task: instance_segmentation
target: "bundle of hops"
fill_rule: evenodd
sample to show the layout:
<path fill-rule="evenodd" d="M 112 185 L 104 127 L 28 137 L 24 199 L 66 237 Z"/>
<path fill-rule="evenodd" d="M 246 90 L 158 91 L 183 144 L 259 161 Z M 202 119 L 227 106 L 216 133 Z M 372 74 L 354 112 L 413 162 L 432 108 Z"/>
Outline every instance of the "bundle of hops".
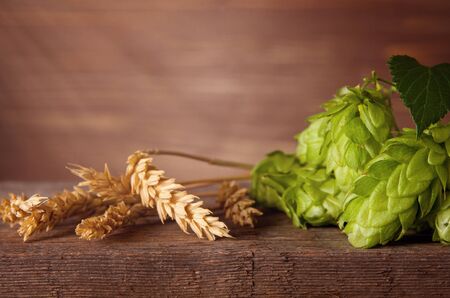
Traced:
<path fill-rule="evenodd" d="M 390 108 L 390 97 L 391 91 L 382 87 L 378 82 L 374 72 L 371 78 L 367 78 L 362 86 L 340 88 L 335 97 L 323 105 L 325 111 L 309 118 L 310 124 L 305 130 L 296 136 L 298 142 L 297 155 L 301 163 L 313 167 L 325 167 L 328 174 L 334 174 L 339 188 L 344 191 L 348 191 L 353 182 L 362 171 L 367 162 L 378 154 L 382 145 L 390 136 L 394 122 L 392 112 Z"/>
<path fill-rule="evenodd" d="M 436 239 L 448 240 L 449 232 L 447 228 L 449 220 L 448 201 L 444 200 L 448 178 L 450 143 L 450 125 L 430 128 L 420 138 L 416 138 L 416 131 L 408 129 L 403 131 L 401 136 L 388 140 L 383 147 L 380 154 L 368 163 L 366 167 L 366 173 L 357 179 L 345 201 L 344 211 L 339 221 L 353 246 L 367 248 L 377 245 L 383 245 L 393 240 L 400 239 L 408 229 L 421 225 L 424 221 L 429 222 L 436 227 Z"/>
<path fill-rule="evenodd" d="M 383 88 L 377 81 L 376 75 L 372 74 L 372 78 L 366 79 L 362 86 L 341 88 L 335 97 L 323 105 L 325 111 L 309 118 L 310 126 L 297 136 L 298 141 L 297 156 L 276 152 L 270 154 L 253 169 L 252 176 L 252 196 L 263 206 L 274 208 L 284 211 L 293 221 L 294 225 L 305 228 L 307 223 L 315 226 L 333 224 L 337 224 L 337 219 L 342 210 L 345 195 L 368 161 L 379 153 L 382 145 L 390 136 L 394 121 L 390 106 L 390 90 Z"/>
<path fill-rule="evenodd" d="M 335 224 L 342 208 L 344 194 L 340 192 L 335 179 L 326 173 L 325 168 L 306 167 L 301 165 L 295 155 L 286 154 L 280 151 L 276 151 L 271 153 L 255 167 L 252 173 L 252 196 L 257 199 L 258 203 L 271 208 L 275 208 L 285 212 L 292 219 L 294 226 L 305 228 L 307 223 L 316 226 L 331 224 Z"/>

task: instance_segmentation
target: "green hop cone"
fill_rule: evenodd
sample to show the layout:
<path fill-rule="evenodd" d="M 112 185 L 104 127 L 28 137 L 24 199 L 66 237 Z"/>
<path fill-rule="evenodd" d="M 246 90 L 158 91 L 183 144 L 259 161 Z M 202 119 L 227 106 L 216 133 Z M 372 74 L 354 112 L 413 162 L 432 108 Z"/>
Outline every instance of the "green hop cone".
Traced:
<path fill-rule="evenodd" d="M 431 216 L 435 207 L 443 198 L 448 181 L 448 154 L 450 147 L 450 126 L 436 126 L 425 132 L 420 139 L 416 139 L 416 130 L 404 130 L 401 136 L 387 140 L 380 153 L 366 165 L 366 173 L 358 178 L 354 183 L 350 193 L 345 200 L 344 210 L 339 220 L 339 224 L 341 228 L 345 226 L 344 230 L 351 244 L 356 247 L 367 248 L 379 245 L 383 245 L 391 241 L 400 239 L 406 231 Z"/>
<path fill-rule="evenodd" d="M 276 151 L 270 154 L 253 169 L 252 176 L 252 195 L 262 206 L 278 209 L 286 213 L 292 220 L 295 226 L 305 228 L 307 224 L 318 226 L 332 224 L 336 224 L 337 219 L 342 210 L 342 206 L 345 196 L 337 188 L 335 179 L 326 173 L 325 168 L 303 167 L 295 156 Z"/>
<path fill-rule="evenodd" d="M 390 133 L 394 123 L 390 105 L 390 90 L 385 89 L 377 81 L 376 76 L 373 72 L 371 79 L 366 79 L 362 86 L 341 88 L 334 98 L 322 105 L 325 111 L 309 118 L 310 124 L 305 130 L 296 136 L 298 142 L 297 155 L 302 164 L 316 167 L 324 166 L 328 173 L 334 172 L 339 187 L 344 191 L 348 191 L 354 181 L 364 168 L 367 162 L 378 154 L 383 143 L 390 137 Z"/>
<path fill-rule="evenodd" d="M 450 194 L 447 194 L 445 201 L 440 205 L 434 218 L 434 228 L 433 241 L 439 241 L 444 244 L 449 245 L 450 243 Z"/>
<path fill-rule="evenodd" d="M 295 216 L 293 219 L 294 223 L 298 220 L 298 226 L 305 227 L 307 223 L 313 226 L 336 225 L 337 219 L 341 213 L 345 195 L 339 189 L 336 184 L 336 180 L 328 174 L 326 172 L 325 168 L 309 168 L 304 166 L 298 169 L 293 169 L 297 177 L 297 184 L 289 189 L 284 193 L 282 198 Z"/>
<path fill-rule="evenodd" d="M 296 176 L 292 172 L 293 168 L 297 168 L 301 166 L 294 155 L 286 154 L 280 151 L 275 151 L 266 155 L 266 158 L 259 162 L 252 171 L 251 192 L 251 196 L 256 199 L 259 204 L 269 208 L 275 208 L 285 212 L 289 215 L 289 210 L 281 199 L 280 193 L 282 194 L 287 188 L 296 184 Z"/>

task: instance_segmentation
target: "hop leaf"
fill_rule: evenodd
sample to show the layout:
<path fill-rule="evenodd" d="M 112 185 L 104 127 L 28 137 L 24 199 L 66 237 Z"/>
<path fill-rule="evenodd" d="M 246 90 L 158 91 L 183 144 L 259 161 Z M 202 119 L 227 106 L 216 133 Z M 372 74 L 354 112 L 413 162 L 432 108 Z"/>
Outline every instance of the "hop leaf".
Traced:
<path fill-rule="evenodd" d="M 405 55 L 398 55 L 390 57 L 388 64 L 395 84 L 405 105 L 410 109 L 412 116 L 417 127 L 417 135 L 420 136 L 425 129 L 431 125 L 439 121 L 450 109 L 450 64 L 446 63 L 436 65 L 432 67 L 428 67 L 420 64 L 416 59 Z"/>

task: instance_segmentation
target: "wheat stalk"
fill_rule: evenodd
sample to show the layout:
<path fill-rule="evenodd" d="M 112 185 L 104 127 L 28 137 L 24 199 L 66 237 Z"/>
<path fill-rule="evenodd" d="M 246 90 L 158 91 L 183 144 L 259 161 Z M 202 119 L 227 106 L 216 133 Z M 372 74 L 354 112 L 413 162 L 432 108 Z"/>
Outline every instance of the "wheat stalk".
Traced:
<path fill-rule="evenodd" d="M 243 226 L 248 225 L 253 227 L 256 222 L 256 217 L 264 214 L 259 210 L 253 207 L 255 201 L 250 198 L 248 193 L 248 189 L 239 186 L 236 181 L 226 181 L 223 182 L 219 191 L 218 198 L 218 202 L 223 206 L 225 213 L 225 217 L 231 219 L 234 224 Z"/>
<path fill-rule="evenodd" d="M 164 223 L 167 218 L 175 220 L 183 232 L 188 233 L 188 227 L 200 238 L 206 237 L 210 240 L 215 240 L 216 237 L 230 237 L 228 227 L 216 217 L 210 217 L 211 211 L 202 207 L 203 202 L 198 200 L 196 196 L 187 193 L 181 184 L 177 184 L 173 178 L 167 178 L 164 176 L 165 172 L 156 168 L 152 163 L 152 159 L 148 153 L 137 151 L 128 158 L 128 164 L 126 176 L 130 178 L 131 188 L 132 193 L 140 195 L 142 204 L 147 207 L 156 207 L 160 219 Z"/>
<path fill-rule="evenodd" d="M 128 205 L 122 201 L 115 205 L 111 205 L 103 214 L 82 220 L 80 224 L 78 224 L 75 231 L 80 238 L 87 240 L 98 239 L 102 239 L 104 238 L 113 232 L 125 226 L 134 224 L 137 220 L 146 216 L 150 215 L 150 210 L 139 203 L 138 204 Z"/>

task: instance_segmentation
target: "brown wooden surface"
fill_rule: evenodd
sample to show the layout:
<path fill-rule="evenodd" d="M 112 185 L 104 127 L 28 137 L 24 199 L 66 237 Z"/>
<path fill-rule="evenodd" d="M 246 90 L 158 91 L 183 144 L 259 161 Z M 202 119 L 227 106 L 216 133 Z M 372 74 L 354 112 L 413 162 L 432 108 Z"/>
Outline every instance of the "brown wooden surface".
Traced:
<path fill-rule="evenodd" d="M 242 297 L 259 296 L 274 297 L 301 296 L 322 297 L 326 296 L 341 297 L 356 296 L 423 297 L 448 296 L 450 289 L 450 249 L 435 243 L 429 243 L 429 235 L 417 235 L 385 247 L 368 250 L 353 249 L 337 228 L 312 228 L 306 231 L 294 228 L 284 214 L 267 212 L 256 228 L 233 228 L 232 233 L 236 238 L 210 242 L 182 233 L 174 223 L 160 224 L 156 218 L 148 224 L 127 228 L 105 240 L 89 242 L 77 239 L 73 232 L 74 224 L 64 224 L 50 233 L 41 235 L 28 243 L 23 243 L 14 230 L 4 225 L 0 225 L 0 297 L 13 297 L 52 296 L 57 297 L 76 296 L 80 297 L 151 296 Z M 0 196 L 8 191 L 49 194 L 62 188 L 65 184 L 25 183 L 0 183 Z"/>
<path fill-rule="evenodd" d="M 450 61 L 450 2 L 434 0 L 369 1 L 351 0 L 313 0 L 209 1 L 200 0 L 150 1 L 97 0 L 93 1 L 59 0 L 1 0 L 0 8 L 0 180 L 67 180 L 69 175 L 63 166 L 68 162 L 76 162 L 97 167 L 108 161 L 114 171 L 121 171 L 127 155 L 140 148 L 182 149 L 191 152 L 256 163 L 267 152 L 275 149 L 294 150 L 293 135 L 305 126 L 306 116 L 319 111 L 319 104 L 330 98 L 337 88 L 345 84 L 356 84 L 374 68 L 388 78 L 385 62 L 391 54 L 407 53 L 428 64 Z M 224 174 L 229 171 L 195 164 L 178 159 L 160 158 L 157 163 L 173 175 L 183 179 Z M 408 113 L 396 107 L 402 125 L 410 124 Z"/>

